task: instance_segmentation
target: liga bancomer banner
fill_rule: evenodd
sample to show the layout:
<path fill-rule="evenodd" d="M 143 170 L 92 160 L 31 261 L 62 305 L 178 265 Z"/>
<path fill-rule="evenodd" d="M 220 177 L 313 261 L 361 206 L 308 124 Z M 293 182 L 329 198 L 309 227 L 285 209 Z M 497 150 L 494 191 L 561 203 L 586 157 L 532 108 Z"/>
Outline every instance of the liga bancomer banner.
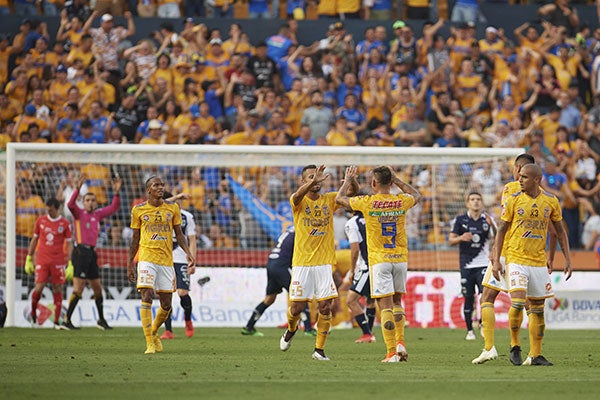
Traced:
<path fill-rule="evenodd" d="M 266 283 L 266 270 L 261 268 L 198 268 L 192 277 L 190 294 L 193 300 L 193 320 L 196 327 L 240 327 L 244 326 L 256 305 L 264 298 Z M 407 293 L 403 298 L 407 318 L 409 326 L 428 327 L 443 327 L 464 329 L 462 307 L 464 300 L 461 293 L 459 272 L 408 272 Z M 548 329 L 600 329 L 600 276 L 599 272 L 576 272 L 569 281 L 565 281 L 562 273 L 554 272 L 551 277 L 556 297 L 546 301 L 546 324 Z M 120 287 L 114 286 L 105 287 L 104 311 L 106 320 L 114 327 L 140 327 L 139 313 L 140 301 L 134 287 L 125 282 Z M 87 287 L 73 317 L 73 323 L 77 326 L 96 326 L 97 314 L 92 291 Z M 273 327 L 286 323 L 286 295 L 282 294 L 257 323 L 257 327 Z M 17 287 L 20 300 L 16 302 L 15 325 L 21 327 L 31 326 L 29 320 L 31 292 L 18 280 Z M 53 303 L 51 290 L 45 287 L 38 310 L 38 320 L 42 327 L 52 327 Z M 495 303 L 497 327 L 506 329 L 510 304 L 509 296 L 501 292 Z M 179 305 L 179 297 L 174 293 L 173 306 L 173 326 L 183 327 L 183 311 Z M 156 299 L 153 304 L 153 312 L 157 310 L 159 304 Z M 67 301 L 63 301 L 63 311 L 66 311 Z M 71 290 L 69 286 L 66 299 L 70 296 Z"/>

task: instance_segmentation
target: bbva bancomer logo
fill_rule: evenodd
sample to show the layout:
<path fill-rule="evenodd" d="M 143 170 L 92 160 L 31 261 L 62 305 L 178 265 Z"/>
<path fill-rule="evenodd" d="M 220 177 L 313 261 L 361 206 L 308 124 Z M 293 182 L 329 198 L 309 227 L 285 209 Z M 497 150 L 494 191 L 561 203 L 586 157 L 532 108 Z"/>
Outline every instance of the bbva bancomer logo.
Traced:
<path fill-rule="evenodd" d="M 556 297 L 549 300 L 548 304 L 550 308 L 554 311 L 564 311 L 570 308 L 574 311 L 600 311 L 600 300 L 569 300 L 565 298 L 558 298 Z"/>

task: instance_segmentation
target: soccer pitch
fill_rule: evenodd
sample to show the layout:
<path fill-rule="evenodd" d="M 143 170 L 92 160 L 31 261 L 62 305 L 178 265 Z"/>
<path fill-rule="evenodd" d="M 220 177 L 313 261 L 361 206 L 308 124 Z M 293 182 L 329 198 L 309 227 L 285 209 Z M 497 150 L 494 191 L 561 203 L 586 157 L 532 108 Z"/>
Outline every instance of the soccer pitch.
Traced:
<path fill-rule="evenodd" d="M 240 329 L 199 328 L 193 338 L 184 337 L 183 329 L 175 329 L 176 339 L 164 342 L 164 353 L 144 355 L 145 344 L 141 328 L 119 328 L 104 332 L 91 328 L 74 331 L 8 328 L 0 329 L 0 399 L 129 399 L 273 399 L 376 398 L 429 399 L 507 398 L 556 399 L 596 399 L 600 390 L 600 331 L 546 331 L 544 355 L 556 365 L 552 367 L 514 367 L 508 361 L 508 331 L 498 330 L 495 336 L 500 359 L 481 365 L 472 365 L 470 360 L 480 354 L 483 340 L 464 341 L 464 330 L 406 328 L 409 363 L 380 364 L 385 352 L 380 330 L 376 328 L 377 344 L 354 344 L 360 333 L 358 329 L 332 331 L 325 348 L 331 362 L 321 362 L 310 359 L 315 340 L 299 332 L 290 350 L 284 353 L 278 347 L 282 329 L 261 329 L 265 337 L 248 337 L 240 335 Z M 521 333 L 525 357 L 528 347 L 527 331 Z"/>

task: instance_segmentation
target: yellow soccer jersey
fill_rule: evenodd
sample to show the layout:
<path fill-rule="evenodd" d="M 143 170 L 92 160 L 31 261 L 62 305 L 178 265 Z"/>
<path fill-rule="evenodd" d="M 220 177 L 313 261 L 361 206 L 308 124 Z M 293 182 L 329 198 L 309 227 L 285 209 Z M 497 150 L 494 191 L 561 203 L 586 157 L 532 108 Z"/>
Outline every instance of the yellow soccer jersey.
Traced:
<path fill-rule="evenodd" d="M 407 262 L 408 249 L 405 227 L 406 212 L 415 205 L 415 197 L 401 192 L 400 194 L 382 194 L 359 196 L 350 198 L 350 205 L 353 210 L 361 211 L 365 217 L 366 226 L 367 242 L 369 265 L 393 262 Z"/>
<path fill-rule="evenodd" d="M 172 238 L 174 226 L 181 225 L 182 221 L 180 210 L 177 204 L 170 202 L 163 202 L 163 204 L 157 207 L 150 205 L 147 201 L 136 206 L 132 209 L 131 224 L 131 229 L 140 229 L 140 236 L 138 260 L 150 262 L 165 266 L 173 266 L 172 251 L 173 243 Z"/>
<path fill-rule="evenodd" d="M 294 226 L 296 234 L 295 239 L 292 266 L 313 266 L 329 264 L 333 266 L 336 260 L 335 253 L 335 245 L 333 221 L 333 213 L 338 207 L 335 201 L 337 192 L 331 192 L 319 196 L 317 200 L 311 200 L 306 195 L 296 207 L 290 197 L 290 202 L 292 207 L 294 220 Z"/>
<path fill-rule="evenodd" d="M 517 263 L 524 265 L 546 267 L 546 255 L 545 248 L 549 221 L 557 222 L 562 220 L 561 208 L 557 198 L 543 190 L 535 199 L 522 192 L 517 193 L 509 197 L 503 210 L 501 217 L 503 221 L 512 223 L 509 230 L 508 246 L 505 246 L 507 262 Z"/>

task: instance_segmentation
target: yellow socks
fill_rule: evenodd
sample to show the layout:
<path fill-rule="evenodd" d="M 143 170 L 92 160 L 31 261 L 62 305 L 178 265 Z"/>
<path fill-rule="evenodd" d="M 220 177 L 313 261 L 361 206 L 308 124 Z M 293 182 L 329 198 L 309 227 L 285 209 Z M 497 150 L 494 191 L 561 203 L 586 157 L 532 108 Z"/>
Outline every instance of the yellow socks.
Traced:
<path fill-rule="evenodd" d="M 152 303 L 148 303 L 142 302 L 140 310 L 140 317 L 144 334 L 147 339 L 151 338 L 152 333 L 152 313 L 151 309 Z"/>
<path fill-rule="evenodd" d="M 395 325 L 395 342 L 397 343 L 399 342 L 405 345 L 405 312 L 402 306 L 393 306 L 393 314 Z"/>
<path fill-rule="evenodd" d="M 324 349 L 325 343 L 329 332 L 331 327 L 332 314 L 330 313 L 326 315 L 319 313 L 316 325 L 317 329 L 317 332 L 315 348 L 318 349 Z"/>
<path fill-rule="evenodd" d="M 381 318 L 381 322 L 382 332 L 384 340 L 386 346 L 387 354 L 394 353 L 396 352 L 396 348 L 395 327 L 393 311 L 392 309 L 384 309 L 380 311 Z"/>
<path fill-rule="evenodd" d="M 490 302 L 481 302 L 481 312 L 483 328 L 484 342 L 484 346 L 485 350 L 489 351 L 494 345 L 495 337 L 494 339 L 495 329 L 495 319 L 494 304 Z"/>
<path fill-rule="evenodd" d="M 529 325 L 529 329 L 530 351 L 529 353 L 532 357 L 536 357 L 542 354 L 542 343 L 545 331 L 544 310 L 544 305 L 532 305 L 528 311 Z"/>
<path fill-rule="evenodd" d="M 171 312 L 171 308 L 170 307 L 167 311 L 161 307 L 159 307 L 152 325 L 152 329 L 151 333 L 152 335 L 156 335 L 158 330 L 167 318 Z"/>
<path fill-rule="evenodd" d="M 523 309 L 525 305 L 525 299 L 511 299 L 511 306 L 509 310 L 509 322 L 511 341 L 510 347 L 520 346 L 520 342 L 519 335 L 521 326 L 523 319 Z"/>
<path fill-rule="evenodd" d="M 289 306 L 287 310 L 288 326 L 288 331 L 290 332 L 294 332 L 297 330 L 298 322 L 300 321 L 301 317 L 301 313 L 294 317 L 291 313 L 291 309 Z"/>

